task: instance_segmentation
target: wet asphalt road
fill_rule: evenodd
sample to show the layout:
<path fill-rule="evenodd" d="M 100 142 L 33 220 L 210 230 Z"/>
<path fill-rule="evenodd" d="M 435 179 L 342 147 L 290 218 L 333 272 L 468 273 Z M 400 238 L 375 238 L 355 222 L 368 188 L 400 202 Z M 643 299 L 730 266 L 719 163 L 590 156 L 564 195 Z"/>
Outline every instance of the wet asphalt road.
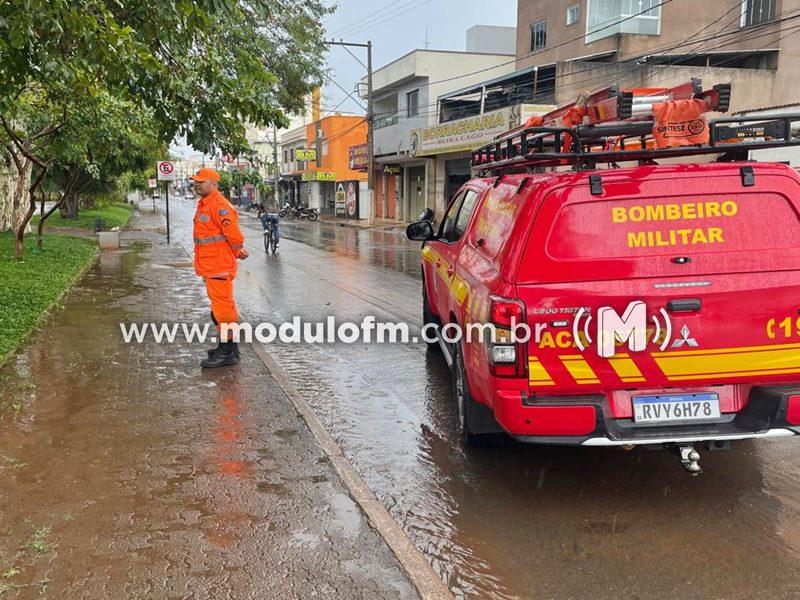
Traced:
<path fill-rule="evenodd" d="M 456 595 L 472 598 L 748 598 L 800 598 L 800 446 L 793 440 L 741 442 L 728 452 L 703 453 L 704 476 L 693 478 L 683 471 L 675 457 L 662 451 L 539 447 L 508 443 L 498 448 L 475 450 L 462 448 L 456 441 L 456 419 L 447 367 L 441 357 L 419 345 L 270 345 L 269 350 L 313 407 L 370 487 L 425 554 Z M 306 223 L 283 223 L 283 239 L 278 257 L 265 257 L 256 218 L 242 215 L 251 258 L 241 264 L 235 293 L 245 320 L 280 323 L 296 315 L 320 321 L 332 314 L 343 320 L 368 316 L 420 326 L 419 246 L 393 234 Z M 193 202 L 178 201 L 173 209 L 174 234 L 189 244 Z"/>

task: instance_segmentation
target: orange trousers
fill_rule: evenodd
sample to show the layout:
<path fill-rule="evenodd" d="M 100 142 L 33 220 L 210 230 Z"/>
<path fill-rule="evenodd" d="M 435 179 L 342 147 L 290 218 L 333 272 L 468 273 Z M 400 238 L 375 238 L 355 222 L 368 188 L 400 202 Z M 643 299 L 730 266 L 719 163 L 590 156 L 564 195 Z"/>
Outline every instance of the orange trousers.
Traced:
<path fill-rule="evenodd" d="M 233 293 L 233 276 L 225 276 L 223 277 L 205 277 L 206 289 L 211 305 L 212 318 L 220 331 L 222 324 L 234 324 L 239 322 L 239 316 Z"/>

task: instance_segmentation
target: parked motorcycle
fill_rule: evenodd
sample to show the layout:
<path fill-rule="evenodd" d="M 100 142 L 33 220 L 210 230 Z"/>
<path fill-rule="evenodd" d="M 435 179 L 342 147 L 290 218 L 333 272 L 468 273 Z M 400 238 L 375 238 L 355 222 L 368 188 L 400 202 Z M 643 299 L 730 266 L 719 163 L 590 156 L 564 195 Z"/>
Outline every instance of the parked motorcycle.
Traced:
<path fill-rule="evenodd" d="M 280 217 L 287 217 L 290 219 L 307 219 L 310 221 L 316 221 L 319 216 L 318 210 L 315 208 L 309 208 L 298 205 L 291 205 L 287 203 L 283 207 L 279 212 Z"/>
<path fill-rule="evenodd" d="M 297 218 L 301 219 L 306 218 L 310 221 L 316 221 L 319 216 L 317 208 L 310 208 L 299 206 L 296 209 L 296 214 Z"/>

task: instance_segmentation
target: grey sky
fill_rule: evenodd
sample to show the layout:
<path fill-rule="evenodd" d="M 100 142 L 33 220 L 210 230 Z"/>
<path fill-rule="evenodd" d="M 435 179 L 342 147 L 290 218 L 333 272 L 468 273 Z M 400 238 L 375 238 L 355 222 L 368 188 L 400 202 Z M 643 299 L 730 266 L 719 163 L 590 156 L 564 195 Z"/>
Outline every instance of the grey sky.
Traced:
<path fill-rule="evenodd" d="M 517 0 L 339 0 L 337 11 L 325 19 L 327 37 L 362 43 L 373 40 L 373 68 L 378 68 L 414 49 L 424 47 L 427 26 L 428 41 L 430 49 L 465 50 L 466 30 L 477 24 L 485 25 L 516 26 Z M 344 48 L 332 47 L 327 56 L 331 77 L 350 93 L 366 71 Z M 348 96 L 338 87 L 330 83 L 324 87 L 323 106 L 330 111 Z M 363 114 L 366 110 L 348 98 L 338 109 Z M 365 50 L 351 49 L 358 58 L 366 63 Z"/>

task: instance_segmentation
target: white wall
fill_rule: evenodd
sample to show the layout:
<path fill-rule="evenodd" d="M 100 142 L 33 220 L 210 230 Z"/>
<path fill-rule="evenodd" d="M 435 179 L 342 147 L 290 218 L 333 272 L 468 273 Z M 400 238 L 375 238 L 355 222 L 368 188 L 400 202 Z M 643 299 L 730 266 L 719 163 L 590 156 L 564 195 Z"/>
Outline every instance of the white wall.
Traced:
<path fill-rule="evenodd" d="M 359 182 L 359 208 L 358 219 L 368 219 L 370 214 L 370 197 L 367 182 Z"/>
<path fill-rule="evenodd" d="M 516 27 L 511 27 L 476 25 L 467 30 L 466 39 L 466 48 L 467 52 L 476 52 L 506 54 L 516 54 Z"/>
<path fill-rule="evenodd" d="M 398 123 L 375 131 L 375 155 L 408 152 L 410 130 L 429 126 L 438 123 L 437 103 L 439 96 L 513 72 L 515 68 L 515 56 L 511 55 L 417 50 L 377 70 L 373 76 L 373 93 L 380 98 L 383 89 L 392 94 L 397 94 L 398 112 Z M 419 88 L 419 116 L 407 118 L 407 93 Z"/>

